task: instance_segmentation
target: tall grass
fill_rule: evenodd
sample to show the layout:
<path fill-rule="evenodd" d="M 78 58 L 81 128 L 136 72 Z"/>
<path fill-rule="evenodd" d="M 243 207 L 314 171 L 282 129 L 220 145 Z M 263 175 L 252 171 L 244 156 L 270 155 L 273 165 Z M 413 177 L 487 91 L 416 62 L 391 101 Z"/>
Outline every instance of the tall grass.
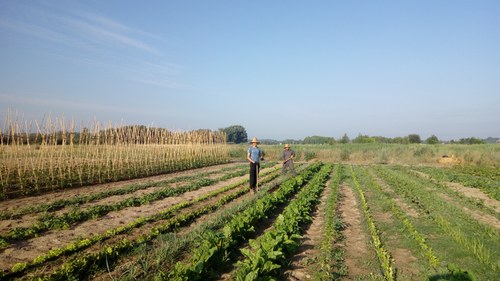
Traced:
<path fill-rule="evenodd" d="M 323 145 L 293 145 L 292 149 L 296 152 L 296 161 L 305 161 L 318 160 L 326 162 L 330 162 L 352 164 L 390 164 L 413 165 L 438 165 L 437 160 L 446 155 L 450 156 L 453 155 L 459 160 L 461 165 L 478 165 L 494 167 L 500 167 L 500 144 L 494 144 L 468 145 L 462 144 L 438 144 L 434 145 L 420 144 L 383 144 L 372 143 L 368 144 L 345 144 Z M 275 161 L 280 159 L 283 150 L 283 146 L 277 145 L 262 145 L 258 146 L 263 149 L 266 159 Z M 244 159 L 249 144 L 242 145 L 230 145 L 230 156 Z"/>
<path fill-rule="evenodd" d="M 205 130 L 182 132 L 175 132 L 164 129 L 141 126 L 128 126 L 105 124 L 95 121 L 85 127 L 82 123 L 78 126 L 73 120 L 68 122 L 63 118 L 53 119 L 49 116 L 44 122 L 21 120 L 9 113 L 0 131 L 0 198 L 68 187 L 86 185 L 147 176 L 227 162 L 229 158 L 224 133 Z"/>

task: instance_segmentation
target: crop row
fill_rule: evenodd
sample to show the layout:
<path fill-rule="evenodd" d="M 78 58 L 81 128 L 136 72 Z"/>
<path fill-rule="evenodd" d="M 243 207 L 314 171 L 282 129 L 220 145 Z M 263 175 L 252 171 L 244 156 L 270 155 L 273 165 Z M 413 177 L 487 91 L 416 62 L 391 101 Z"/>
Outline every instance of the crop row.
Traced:
<path fill-rule="evenodd" d="M 330 280 L 339 278 L 346 275 L 347 270 L 343 262 L 343 253 L 334 245 L 344 239 L 342 231 L 346 228 L 340 215 L 337 211 L 338 202 L 340 201 L 341 197 L 339 190 L 340 184 L 344 179 L 344 173 L 345 167 L 342 165 L 337 165 L 335 175 L 329 185 L 331 192 L 326 200 L 326 205 L 324 215 L 325 224 L 323 228 L 324 234 L 320 245 L 319 262 L 319 269 L 316 275 L 319 280 Z"/>

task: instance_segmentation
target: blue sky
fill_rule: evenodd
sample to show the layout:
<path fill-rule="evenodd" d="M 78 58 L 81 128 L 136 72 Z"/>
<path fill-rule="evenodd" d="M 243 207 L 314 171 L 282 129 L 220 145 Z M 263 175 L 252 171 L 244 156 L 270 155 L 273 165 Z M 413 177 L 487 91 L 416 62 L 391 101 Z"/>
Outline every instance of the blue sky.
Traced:
<path fill-rule="evenodd" d="M 9 108 L 26 120 L 40 120 L 49 115 L 82 122 L 100 121 L 104 123 L 140 124 L 177 130 L 216 129 L 234 125 L 243 125 L 250 137 L 280 140 L 318 135 L 340 138 L 345 132 L 352 138 L 360 134 L 394 137 L 417 133 L 424 139 L 433 134 L 444 140 L 472 137 L 500 137 L 500 0 L 364 1 L 126 1 L 109 0 L 67 1 L 0 0 L 0 108 L 2 124 Z"/>

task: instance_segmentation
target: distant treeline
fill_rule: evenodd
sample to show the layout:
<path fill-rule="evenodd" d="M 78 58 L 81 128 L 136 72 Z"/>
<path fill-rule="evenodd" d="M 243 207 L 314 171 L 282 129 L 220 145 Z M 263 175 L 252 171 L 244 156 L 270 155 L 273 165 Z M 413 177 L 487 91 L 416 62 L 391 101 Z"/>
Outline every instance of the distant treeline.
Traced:
<path fill-rule="evenodd" d="M 207 129 L 203 129 L 181 132 L 173 131 L 163 128 L 155 128 L 142 125 L 130 125 L 115 127 L 104 127 L 101 123 L 96 123 L 89 127 L 83 127 L 77 130 L 74 125 L 67 128 L 61 123 L 47 123 L 43 128 L 39 128 L 37 123 L 36 130 L 17 123 L 11 122 L 8 128 L 0 128 L 0 144 L 31 144 L 35 145 L 40 144 L 60 145 L 67 144 L 83 145 L 88 144 L 176 144 L 199 143 L 244 143 L 248 141 L 245 128 L 240 125 L 234 125 L 214 131 Z M 261 139 L 261 144 L 334 144 L 361 143 L 406 144 L 417 144 L 421 143 L 430 144 L 450 143 L 455 144 L 473 144 L 500 143 L 500 138 L 493 138 L 481 139 L 473 137 L 447 141 L 443 141 L 434 135 L 424 140 L 417 134 L 409 134 L 408 136 L 391 138 L 380 136 L 359 135 L 352 139 L 345 133 L 340 139 L 324 136 L 308 136 L 302 140 L 286 139 L 281 141 L 270 139 Z"/>
<path fill-rule="evenodd" d="M 496 143 L 500 143 L 500 138 L 493 138 L 481 139 L 473 137 L 456 140 L 444 141 L 440 140 L 434 135 L 424 140 L 417 134 L 411 134 L 407 136 L 391 138 L 379 136 L 371 136 L 359 134 L 356 138 L 350 139 L 345 133 L 341 138 L 337 139 L 333 137 L 319 136 L 310 136 L 306 137 L 302 140 L 287 139 L 281 141 L 269 139 L 265 139 L 261 140 L 261 143 L 266 144 L 282 144 L 286 143 L 291 144 L 325 144 L 352 143 L 368 143 L 401 144 L 413 144 L 417 143 L 434 144 L 446 143 L 459 144 L 475 144 Z"/>

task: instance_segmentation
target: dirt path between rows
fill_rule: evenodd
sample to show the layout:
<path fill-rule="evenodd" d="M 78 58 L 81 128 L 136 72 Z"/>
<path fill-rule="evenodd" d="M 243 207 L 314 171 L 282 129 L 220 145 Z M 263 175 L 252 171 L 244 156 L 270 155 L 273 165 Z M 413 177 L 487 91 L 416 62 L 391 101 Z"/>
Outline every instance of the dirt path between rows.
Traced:
<path fill-rule="evenodd" d="M 462 194 L 467 197 L 480 200 L 488 207 L 492 208 L 495 212 L 500 213 L 500 201 L 491 198 L 481 190 L 477 188 L 467 187 L 462 185 L 458 183 L 444 181 L 440 181 L 450 188 Z M 427 174 L 419 171 L 411 170 L 421 177 L 428 179 L 433 179 Z"/>
<path fill-rule="evenodd" d="M 342 218 L 346 227 L 344 230 L 345 239 L 342 243 L 342 246 L 345 250 L 344 262 L 348 270 L 348 274 L 341 280 L 359 280 L 371 273 L 370 269 L 366 263 L 367 260 L 373 260 L 374 253 L 369 249 L 367 244 L 370 239 L 363 229 L 363 215 L 358 205 L 354 192 L 351 187 L 343 183 L 340 187 L 340 191 L 342 195 L 342 199 L 340 202 L 340 210 Z"/>
<path fill-rule="evenodd" d="M 325 232 L 323 231 L 325 222 L 324 218 L 326 202 L 331 192 L 331 188 L 329 188 L 330 182 L 327 182 L 325 189 L 320 198 L 320 202 L 317 208 L 312 213 L 312 222 L 302 235 L 303 235 L 300 241 L 300 245 L 295 254 L 292 258 L 291 261 L 290 269 L 284 273 L 286 280 L 311 280 L 313 273 L 309 268 L 310 264 L 314 262 L 314 257 L 319 256 L 318 252 Z"/>
<path fill-rule="evenodd" d="M 459 204 L 454 200 L 445 194 L 440 193 L 438 196 L 447 202 L 458 208 L 463 210 L 463 211 L 471 216 L 478 221 L 484 224 L 500 230 L 500 220 L 493 216 L 480 211 L 472 210 L 466 207 Z"/>
<path fill-rule="evenodd" d="M 493 209 L 495 212 L 500 213 L 500 201 L 491 198 L 486 194 L 479 189 L 477 188 L 467 187 L 457 183 L 447 182 L 446 181 L 446 185 L 456 191 L 461 193 L 466 196 L 470 198 L 478 199 L 484 203 L 484 205 L 485 205 Z"/>

